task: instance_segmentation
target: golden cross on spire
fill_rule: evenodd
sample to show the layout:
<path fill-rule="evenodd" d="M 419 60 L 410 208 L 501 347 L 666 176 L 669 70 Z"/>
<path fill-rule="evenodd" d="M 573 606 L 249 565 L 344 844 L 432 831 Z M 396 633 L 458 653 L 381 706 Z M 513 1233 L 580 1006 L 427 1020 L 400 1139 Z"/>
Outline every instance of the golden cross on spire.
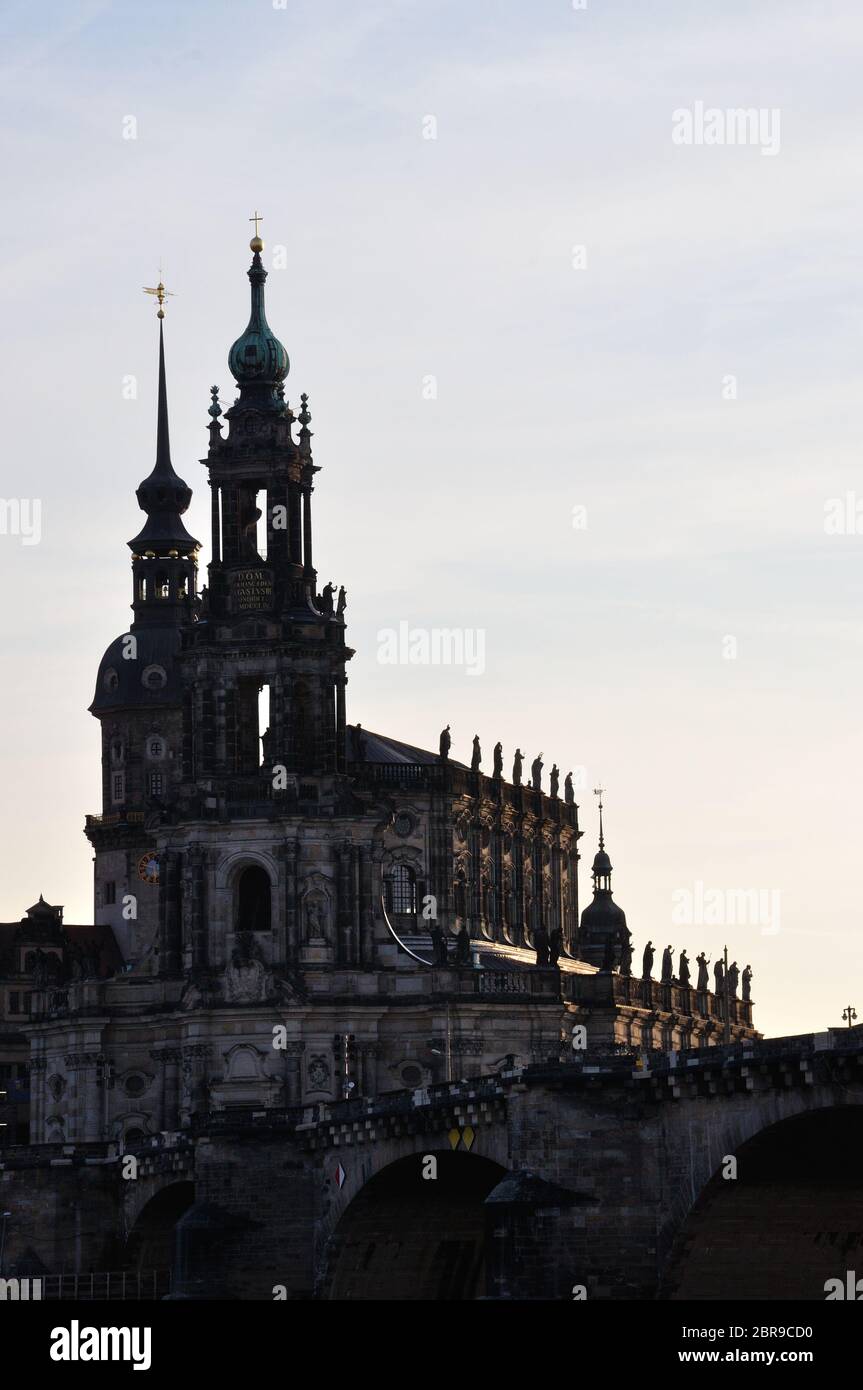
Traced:
<path fill-rule="evenodd" d="M 160 261 L 159 268 L 159 281 L 156 287 L 143 287 L 144 292 L 156 297 L 158 302 L 159 307 L 157 317 L 162 320 L 165 317 L 163 305 L 166 297 L 174 297 L 174 293 L 166 290 L 162 281 L 162 266 Z"/>
<path fill-rule="evenodd" d="M 264 218 L 255 211 L 254 215 L 247 220 L 255 222 L 255 237 L 259 237 L 259 230 L 258 223 Z"/>

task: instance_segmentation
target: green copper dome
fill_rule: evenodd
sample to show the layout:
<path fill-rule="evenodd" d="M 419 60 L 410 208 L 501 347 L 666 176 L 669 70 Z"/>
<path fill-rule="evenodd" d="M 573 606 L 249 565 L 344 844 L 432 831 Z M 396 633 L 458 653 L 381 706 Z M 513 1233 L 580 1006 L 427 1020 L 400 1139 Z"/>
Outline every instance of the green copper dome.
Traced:
<path fill-rule="evenodd" d="M 248 275 L 251 285 L 251 313 L 249 322 L 244 332 L 232 345 L 228 358 L 229 369 L 239 386 L 276 386 L 284 380 L 289 371 L 289 359 L 286 349 L 273 333 L 267 322 L 264 303 L 264 286 L 267 274 L 256 249 Z"/>

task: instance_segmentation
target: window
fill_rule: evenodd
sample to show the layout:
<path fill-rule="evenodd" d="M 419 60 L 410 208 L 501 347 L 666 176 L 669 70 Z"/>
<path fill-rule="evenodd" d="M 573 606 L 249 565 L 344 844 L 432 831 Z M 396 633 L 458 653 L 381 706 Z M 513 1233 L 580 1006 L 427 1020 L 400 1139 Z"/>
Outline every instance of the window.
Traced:
<path fill-rule="evenodd" d="M 159 572 L 156 577 L 155 584 L 156 596 L 158 599 L 165 600 L 169 598 L 170 592 L 168 576 L 163 572 Z"/>
<path fill-rule="evenodd" d="M 116 903 L 116 881 L 107 881 L 104 886 L 104 901 L 105 905 L 111 905 Z"/>
<path fill-rule="evenodd" d="M 14 991 L 9 993 L 9 1009 L 10 1013 L 17 1014 L 21 1013 L 20 992 Z"/>
<path fill-rule="evenodd" d="M 163 774 L 159 772 L 152 772 L 148 774 L 148 783 L 149 795 L 152 797 L 160 797 L 163 793 Z"/>
<path fill-rule="evenodd" d="M 103 675 L 103 685 L 106 691 L 111 692 L 117 690 L 119 683 L 119 677 L 117 671 L 113 668 L 108 668 Z"/>
<path fill-rule="evenodd" d="M 405 865 L 396 865 L 391 871 L 386 882 L 386 899 L 388 910 L 394 914 L 409 915 L 416 915 L 416 886 L 414 872 Z"/>
<path fill-rule="evenodd" d="M 116 739 L 111 742 L 111 759 L 114 764 L 122 764 L 124 760 L 124 743 L 120 740 Z"/>
<path fill-rule="evenodd" d="M 133 1074 L 125 1079 L 124 1087 L 126 1094 L 132 1097 L 140 1096 L 147 1088 L 147 1081 L 145 1077 L 139 1074 Z"/>
<path fill-rule="evenodd" d="M 238 881 L 238 905 L 236 931 L 241 932 L 269 931 L 271 927 L 271 888 L 269 876 L 262 867 L 254 865 L 243 869 Z"/>
<path fill-rule="evenodd" d="M 112 777 L 112 800 L 114 804 L 122 803 L 125 796 L 125 773 L 114 773 Z"/>
<path fill-rule="evenodd" d="M 147 757 L 153 760 L 162 760 L 165 754 L 165 743 L 159 736 L 152 736 L 148 738 L 146 747 L 147 751 Z"/>

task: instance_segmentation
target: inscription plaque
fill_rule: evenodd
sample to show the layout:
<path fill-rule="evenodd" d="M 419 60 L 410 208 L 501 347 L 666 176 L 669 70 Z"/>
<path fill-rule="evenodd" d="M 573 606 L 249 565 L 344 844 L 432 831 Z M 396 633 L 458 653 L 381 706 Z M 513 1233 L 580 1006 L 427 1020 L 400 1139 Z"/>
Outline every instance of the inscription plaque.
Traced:
<path fill-rule="evenodd" d="M 233 610 L 258 610 L 271 608 L 273 600 L 273 577 L 271 571 L 257 568 L 233 571 L 230 576 L 230 588 Z"/>

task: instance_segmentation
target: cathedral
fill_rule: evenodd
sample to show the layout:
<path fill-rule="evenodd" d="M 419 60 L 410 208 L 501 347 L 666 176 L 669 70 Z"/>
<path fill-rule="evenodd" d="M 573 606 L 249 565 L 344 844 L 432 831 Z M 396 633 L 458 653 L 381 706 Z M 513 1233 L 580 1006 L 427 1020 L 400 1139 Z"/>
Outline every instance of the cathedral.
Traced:
<path fill-rule="evenodd" d="M 155 466 L 136 491 L 144 522 L 130 542 L 133 622 L 108 648 L 99 665 L 90 711 L 101 726 L 102 808 L 85 821 L 94 859 L 94 955 L 86 969 L 74 957 L 59 909 L 40 902 L 21 923 L 0 927 L 23 972 L 29 931 L 57 960 L 15 978 L 31 998 L 15 1029 L 30 1051 L 30 1143 L 115 1142 L 129 1150 L 167 1132 L 204 1132 L 213 1115 L 267 1112 L 423 1087 L 587 1053 L 672 1051 L 755 1037 L 749 991 L 690 982 L 685 954 L 676 970 L 667 951 L 661 980 L 652 979 L 650 943 L 636 976 L 629 927 L 611 891 L 612 866 L 602 833 L 592 868 L 592 899 L 580 916 L 578 878 L 580 829 L 571 776 L 562 787 L 556 765 L 544 789 L 540 757 L 525 776 L 516 749 L 508 781 L 499 743 L 487 770 L 477 735 L 470 766 L 451 758 L 448 727 L 434 752 L 348 722 L 346 594 L 317 581 L 312 503 L 316 477 L 308 396 L 295 409 L 286 396 L 289 356 L 267 321 L 262 240 L 251 239 L 250 320 L 227 354 L 237 395 L 226 409 L 212 387 L 206 458 L 211 520 L 206 584 L 198 582 L 201 545 L 183 522 L 193 493 L 175 470 L 170 448 L 162 286 L 158 286 L 159 360 Z M 9 959 L 0 962 L 0 985 L 9 981 Z"/>

